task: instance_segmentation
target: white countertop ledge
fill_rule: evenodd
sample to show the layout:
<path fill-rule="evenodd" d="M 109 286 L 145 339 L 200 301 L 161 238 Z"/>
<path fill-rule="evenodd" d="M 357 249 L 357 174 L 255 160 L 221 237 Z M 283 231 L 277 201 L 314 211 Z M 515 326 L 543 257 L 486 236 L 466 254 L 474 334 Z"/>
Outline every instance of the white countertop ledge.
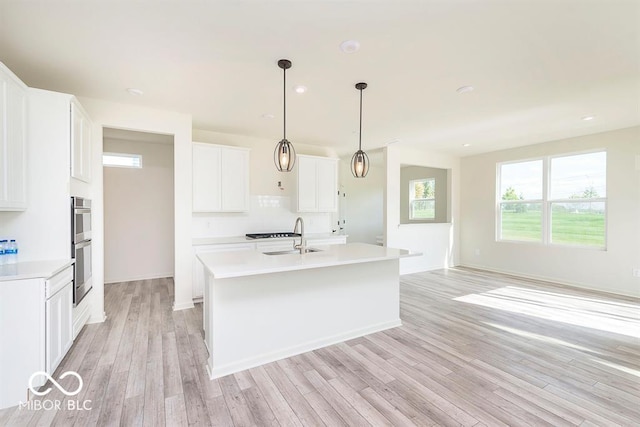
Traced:
<path fill-rule="evenodd" d="M 277 238 L 271 238 L 251 239 L 244 236 L 230 236 L 226 237 L 215 237 L 193 238 L 192 243 L 193 246 L 206 245 L 223 244 L 252 243 L 283 241 L 299 239 L 299 237 L 293 237 L 285 238 L 281 237 Z M 325 233 L 305 233 L 305 239 L 336 239 L 349 237 L 345 234 Z"/>
<path fill-rule="evenodd" d="M 19 262 L 14 264 L 0 265 L 0 282 L 16 280 L 43 278 L 48 278 L 53 276 L 74 263 L 74 259 L 70 259 L 66 260 L 55 260 Z"/>
<path fill-rule="evenodd" d="M 420 255 L 422 254 L 402 249 L 391 248 L 361 243 L 351 243 L 342 245 L 320 246 L 311 246 L 322 251 L 303 254 L 267 255 L 257 251 L 218 252 L 198 254 L 198 258 L 203 264 L 206 270 L 216 279 L 221 279 L 283 272 L 336 266 L 389 260 Z"/>

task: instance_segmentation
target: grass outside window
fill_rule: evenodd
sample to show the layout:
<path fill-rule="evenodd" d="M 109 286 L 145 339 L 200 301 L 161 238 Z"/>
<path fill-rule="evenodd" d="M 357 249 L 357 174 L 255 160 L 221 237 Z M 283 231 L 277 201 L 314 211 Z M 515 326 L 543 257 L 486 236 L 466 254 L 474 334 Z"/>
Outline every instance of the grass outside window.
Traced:
<path fill-rule="evenodd" d="M 498 240 L 532 242 L 606 249 L 606 151 L 585 153 L 498 164 L 497 187 L 499 191 L 498 198 Z"/>

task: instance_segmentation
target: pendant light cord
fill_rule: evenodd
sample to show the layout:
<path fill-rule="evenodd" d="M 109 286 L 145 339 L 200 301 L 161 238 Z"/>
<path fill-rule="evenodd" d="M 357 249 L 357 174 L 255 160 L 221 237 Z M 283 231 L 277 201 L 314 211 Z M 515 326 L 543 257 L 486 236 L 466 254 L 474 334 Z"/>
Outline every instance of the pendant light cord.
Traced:
<path fill-rule="evenodd" d="M 286 140 L 286 68 L 283 68 L 283 93 L 284 105 L 283 118 L 284 116 L 283 125 L 283 139 Z"/>
<path fill-rule="evenodd" d="M 359 138 L 359 150 L 361 150 L 361 145 L 362 127 L 362 95 L 363 89 L 360 89 L 360 119 Z"/>

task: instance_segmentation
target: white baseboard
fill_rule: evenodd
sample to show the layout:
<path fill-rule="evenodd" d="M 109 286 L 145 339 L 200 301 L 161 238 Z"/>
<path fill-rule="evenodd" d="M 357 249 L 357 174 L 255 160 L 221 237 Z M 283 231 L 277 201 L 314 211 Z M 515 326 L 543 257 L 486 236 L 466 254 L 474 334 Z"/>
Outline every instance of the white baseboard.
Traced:
<path fill-rule="evenodd" d="M 462 267 L 466 267 L 496 273 L 509 275 L 529 279 L 576 288 L 600 292 L 612 295 L 620 295 L 638 298 L 637 294 L 614 292 L 609 291 L 584 284 L 573 282 L 568 282 L 557 278 L 540 275 L 532 275 L 510 270 L 490 268 L 485 266 L 465 263 L 457 266 Z"/>
<path fill-rule="evenodd" d="M 102 316 L 92 316 L 88 319 L 87 324 L 101 323 L 105 321 L 106 321 L 107 317 L 105 312 L 103 312 Z"/>
<path fill-rule="evenodd" d="M 174 301 L 173 306 L 173 311 L 178 311 L 186 309 L 194 308 L 194 304 L 193 301 L 180 302 Z"/>
<path fill-rule="evenodd" d="M 81 304 L 74 309 L 73 318 L 73 339 L 75 340 L 78 335 L 82 329 L 89 319 L 91 310 L 90 309 L 91 307 L 88 303 L 83 305 Z"/>
<path fill-rule="evenodd" d="M 174 277 L 174 272 L 168 272 L 166 273 L 151 274 L 136 276 L 126 277 L 117 279 L 109 278 L 110 279 L 105 278 L 104 284 L 110 284 L 123 282 L 127 282 L 144 280 L 161 279 L 161 278 Z"/>
<path fill-rule="evenodd" d="M 207 365 L 207 371 L 211 379 L 219 378 L 231 374 L 293 356 L 320 348 L 328 346 L 366 335 L 401 326 L 402 324 L 401 319 L 382 323 L 359 329 L 348 331 L 347 332 L 311 341 L 269 353 L 260 355 L 235 362 L 220 366 L 211 369 L 213 355 L 210 355 Z"/>

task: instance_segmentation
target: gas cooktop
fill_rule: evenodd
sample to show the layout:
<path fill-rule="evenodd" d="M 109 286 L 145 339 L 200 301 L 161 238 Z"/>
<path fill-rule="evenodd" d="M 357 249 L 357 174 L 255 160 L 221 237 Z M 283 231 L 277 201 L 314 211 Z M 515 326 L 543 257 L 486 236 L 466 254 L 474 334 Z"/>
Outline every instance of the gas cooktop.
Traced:
<path fill-rule="evenodd" d="M 287 238 L 298 237 L 302 236 L 298 233 L 286 232 L 272 232 L 268 233 L 249 233 L 245 236 L 250 239 L 276 238 Z"/>

